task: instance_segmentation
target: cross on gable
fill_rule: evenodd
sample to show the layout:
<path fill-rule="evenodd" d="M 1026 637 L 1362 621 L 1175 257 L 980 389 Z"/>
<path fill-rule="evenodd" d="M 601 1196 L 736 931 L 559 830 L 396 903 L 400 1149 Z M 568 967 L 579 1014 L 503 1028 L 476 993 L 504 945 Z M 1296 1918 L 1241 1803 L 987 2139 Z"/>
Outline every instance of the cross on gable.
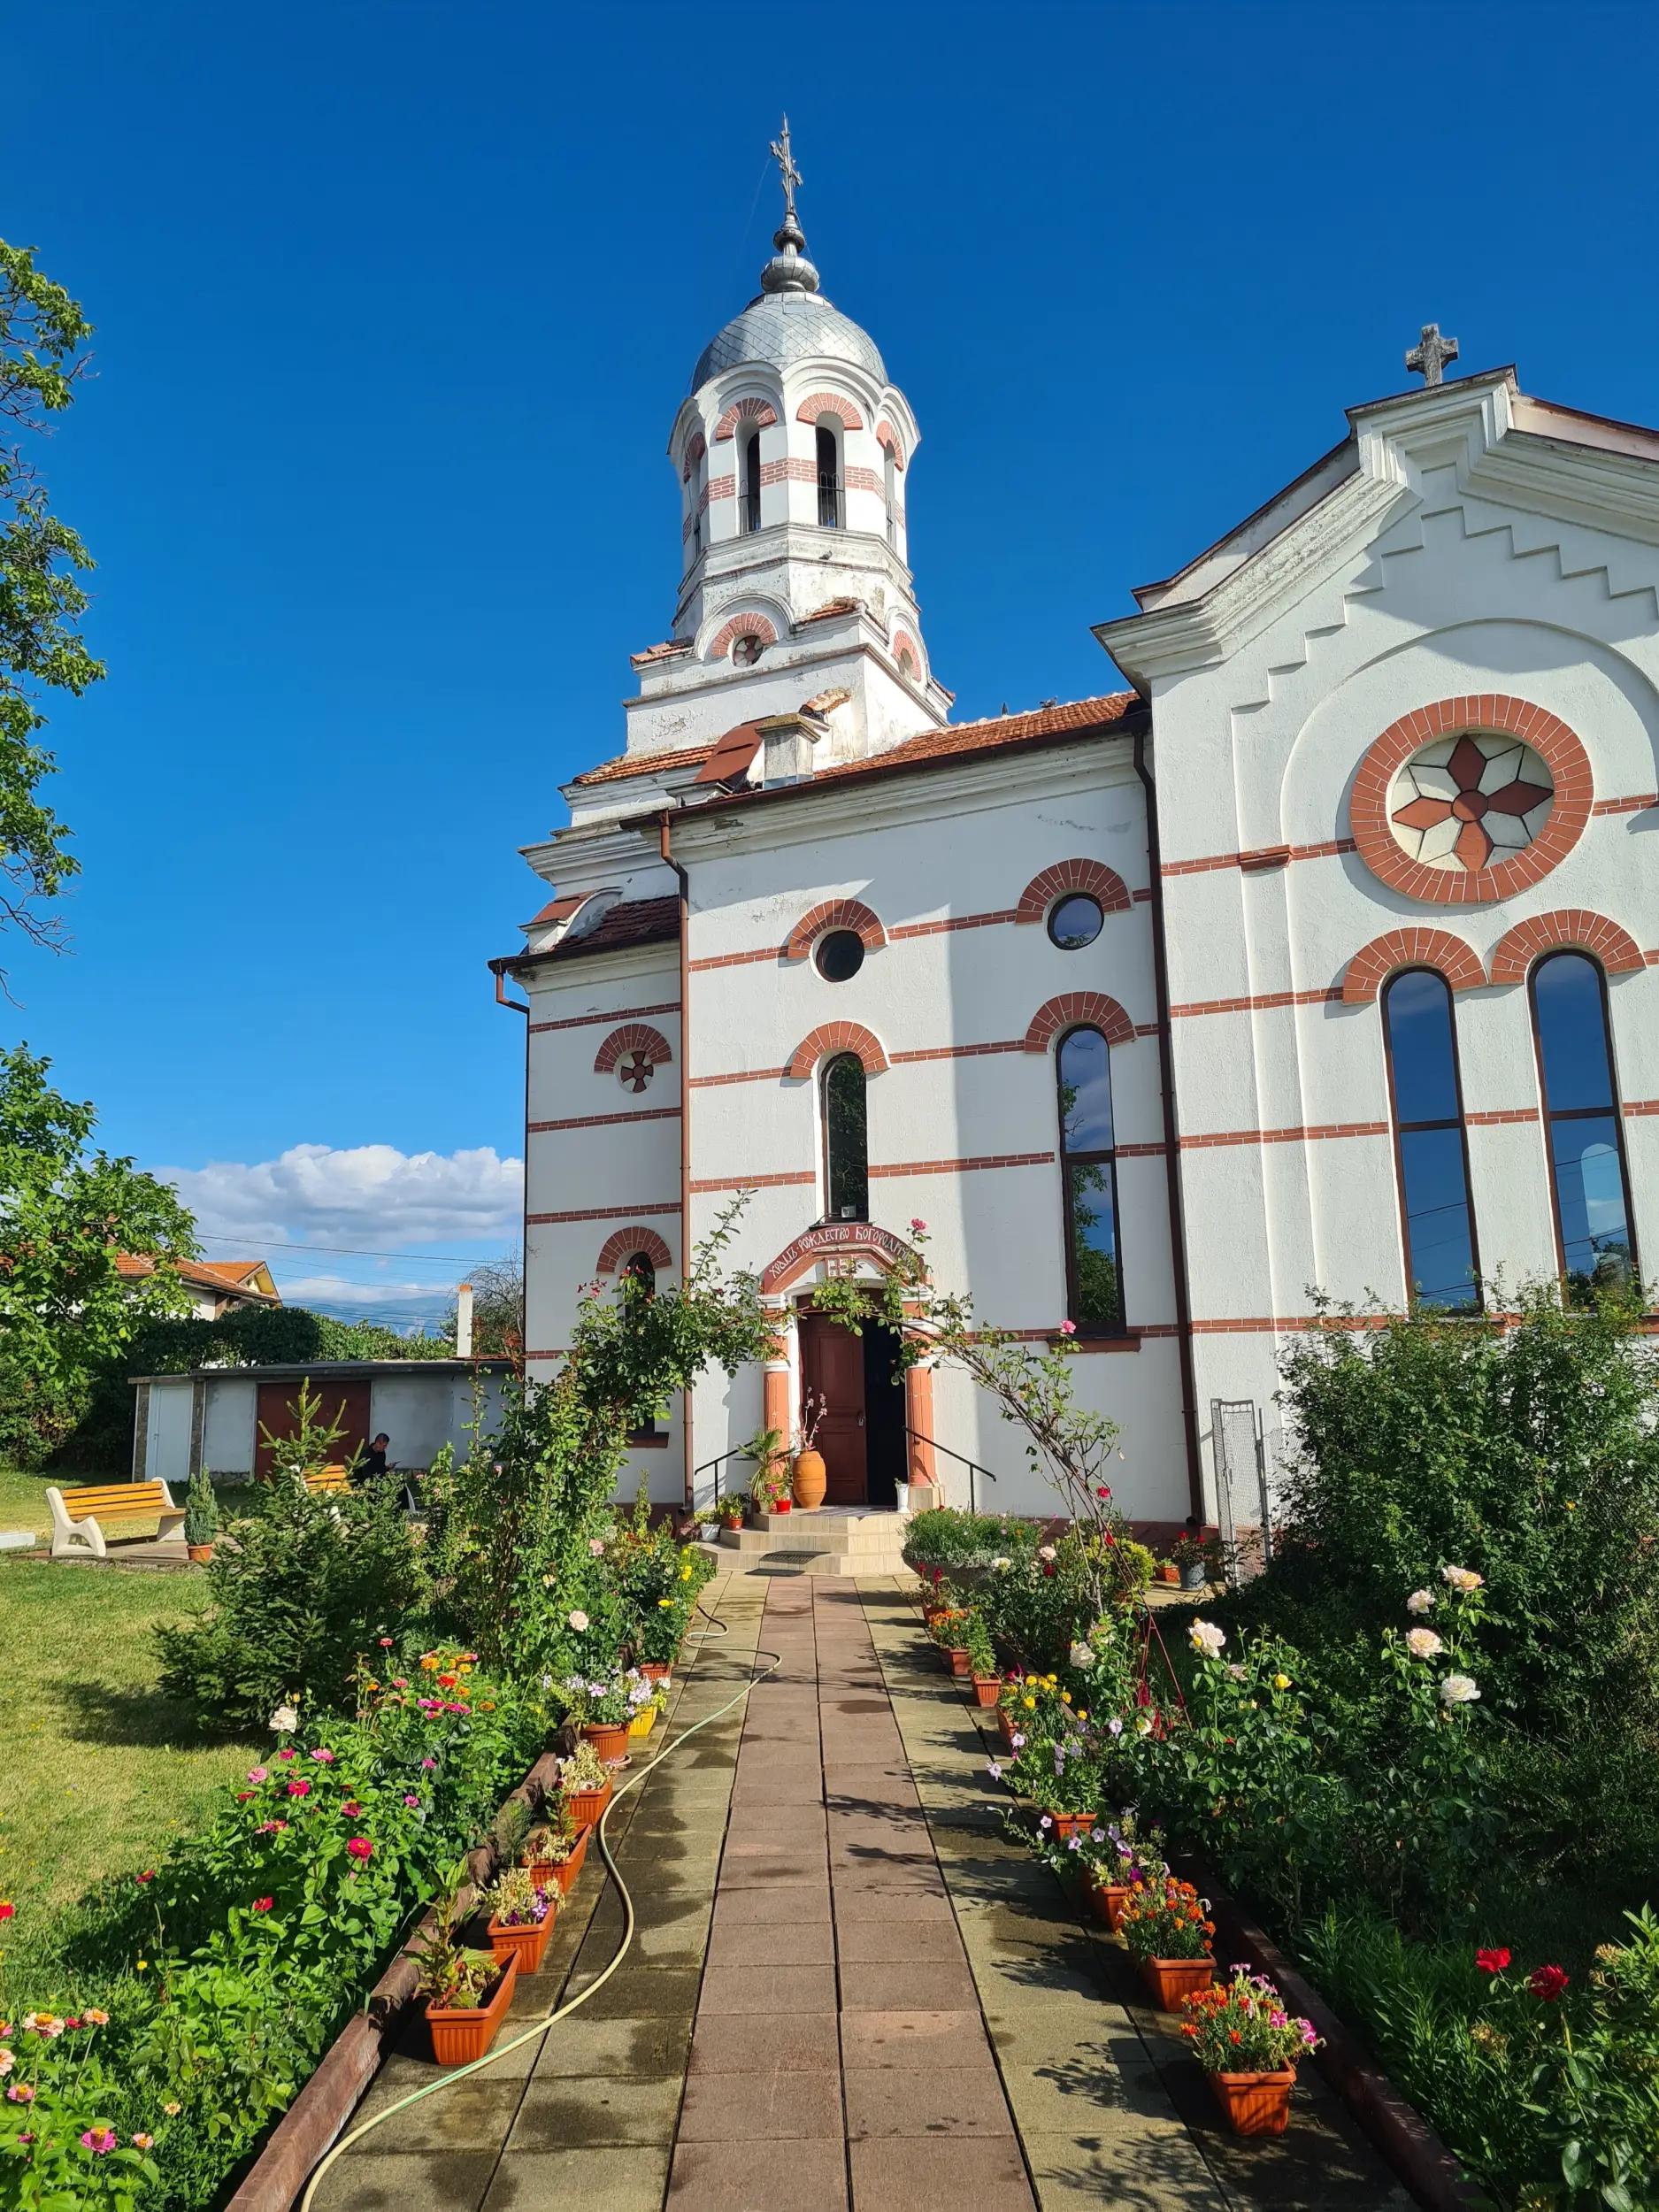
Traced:
<path fill-rule="evenodd" d="M 1421 326 L 1419 343 L 1406 353 L 1404 360 L 1408 371 L 1422 374 L 1426 387 L 1439 386 L 1443 380 L 1444 365 L 1459 357 L 1459 343 L 1455 338 L 1442 337 L 1437 322 Z"/>

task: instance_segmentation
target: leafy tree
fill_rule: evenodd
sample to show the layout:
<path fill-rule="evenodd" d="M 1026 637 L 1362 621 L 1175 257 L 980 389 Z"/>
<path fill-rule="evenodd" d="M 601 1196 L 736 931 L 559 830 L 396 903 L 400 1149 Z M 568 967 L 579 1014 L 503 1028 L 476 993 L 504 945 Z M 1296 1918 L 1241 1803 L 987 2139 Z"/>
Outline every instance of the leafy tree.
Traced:
<path fill-rule="evenodd" d="M 77 578 L 95 565 L 74 531 L 51 513 L 29 444 L 45 433 L 48 417 L 68 408 L 87 358 L 81 350 L 92 331 L 77 302 L 35 266 L 32 250 L 0 243 L 0 919 L 38 945 L 59 942 L 58 925 L 39 910 L 79 869 L 65 848 L 66 829 L 38 794 L 55 764 L 39 739 L 46 720 L 38 702 L 42 690 L 58 689 L 79 695 L 104 674 L 104 664 L 89 655 L 77 626 L 88 597 Z"/>
<path fill-rule="evenodd" d="M 500 1261 L 473 1267 L 470 1277 L 473 1294 L 473 1352 L 479 1356 L 504 1356 L 521 1363 L 524 1350 L 524 1276 L 522 1256 L 516 1253 Z M 440 1333 L 448 1339 L 446 1351 L 454 1348 L 458 1311 L 453 1304 L 447 1313 Z"/>
<path fill-rule="evenodd" d="M 193 1219 L 172 1189 L 133 1164 L 90 1146 L 96 1117 L 91 1105 L 66 1100 L 47 1079 L 50 1063 L 20 1045 L 0 1053 L 0 1449 L 35 1458 L 65 1432 L 85 1404 L 94 1377 L 127 1344 L 137 1324 L 151 1316 L 180 1311 L 187 1303 L 172 1262 L 196 1255 Z M 151 1256 L 154 1271 L 135 1279 L 123 1279 L 116 1266 L 119 1253 Z"/>

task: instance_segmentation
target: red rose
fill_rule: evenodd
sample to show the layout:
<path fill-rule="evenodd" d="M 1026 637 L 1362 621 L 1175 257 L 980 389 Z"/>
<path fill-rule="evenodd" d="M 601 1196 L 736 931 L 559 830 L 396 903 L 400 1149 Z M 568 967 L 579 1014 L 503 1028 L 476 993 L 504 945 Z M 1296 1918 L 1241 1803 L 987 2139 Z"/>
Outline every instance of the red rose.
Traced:
<path fill-rule="evenodd" d="M 1528 1978 L 1527 1986 L 1530 1992 L 1542 2002 L 1554 2002 L 1559 1999 L 1569 1985 L 1571 1978 L 1565 1970 L 1555 1964 L 1546 1964 L 1537 1969 Z"/>
<path fill-rule="evenodd" d="M 1487 1975 L 1496 1975 L 1508 1968 L 1511 1960 L 1511 1952 L 1506 1946 L 1486 1949 L 1477 1949 L 1474 1961 L 1479 1970 Z"/>
<path fill-rule="evenodd" d="M 265 1913 L 273 1909 L 274 1901 L 272 1896 L 268 1895 L 253 1901 L 252 1909 L 255 1912 Z"/>

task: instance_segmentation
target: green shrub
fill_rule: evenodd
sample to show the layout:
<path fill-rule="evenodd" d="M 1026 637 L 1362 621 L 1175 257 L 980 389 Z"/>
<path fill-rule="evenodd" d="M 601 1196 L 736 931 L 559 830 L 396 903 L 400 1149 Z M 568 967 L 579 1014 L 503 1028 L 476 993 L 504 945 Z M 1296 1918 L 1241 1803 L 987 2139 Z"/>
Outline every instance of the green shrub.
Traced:
<path fill-rule="evenodd" d="M 190 1546 L 208 1545 L 215 1541 L 219 1524 L 218 1502 L 211 1477 L 205 1470 L 198 1469 L 190 1478 L 187 1495 L 182 1532 L 184 1541 Z"/>

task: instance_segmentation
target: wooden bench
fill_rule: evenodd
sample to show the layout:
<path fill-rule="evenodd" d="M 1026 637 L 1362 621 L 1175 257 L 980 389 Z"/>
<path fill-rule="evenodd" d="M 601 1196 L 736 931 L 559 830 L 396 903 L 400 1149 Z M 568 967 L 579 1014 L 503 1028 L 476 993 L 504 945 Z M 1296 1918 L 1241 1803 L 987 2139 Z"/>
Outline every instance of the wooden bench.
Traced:
<path fill-rule="evenodd" d="M 174 1504 L 165 1482 L 128 1482 L 96 1486 L 83 1486 L 65 1491 L 50 1486 L 45 1492 L 52 1523 L 51 1557 L 58 1558 L 83 1551 L 100 1559 L 108 1555 L 104 1525 L 117 1522 L 156 1518 L 158 1541 L 178 1537 L 185 1518 L 184 1508 Z"/>
<path fill-rule="evenodd" d="M 307 1470 L 303 1477 L 306 1490 L 312 1495 L 342 1493 L 349 1488 L 348 1471 L 343 1463 L 331 1463 L 322 1467 Z"/>

